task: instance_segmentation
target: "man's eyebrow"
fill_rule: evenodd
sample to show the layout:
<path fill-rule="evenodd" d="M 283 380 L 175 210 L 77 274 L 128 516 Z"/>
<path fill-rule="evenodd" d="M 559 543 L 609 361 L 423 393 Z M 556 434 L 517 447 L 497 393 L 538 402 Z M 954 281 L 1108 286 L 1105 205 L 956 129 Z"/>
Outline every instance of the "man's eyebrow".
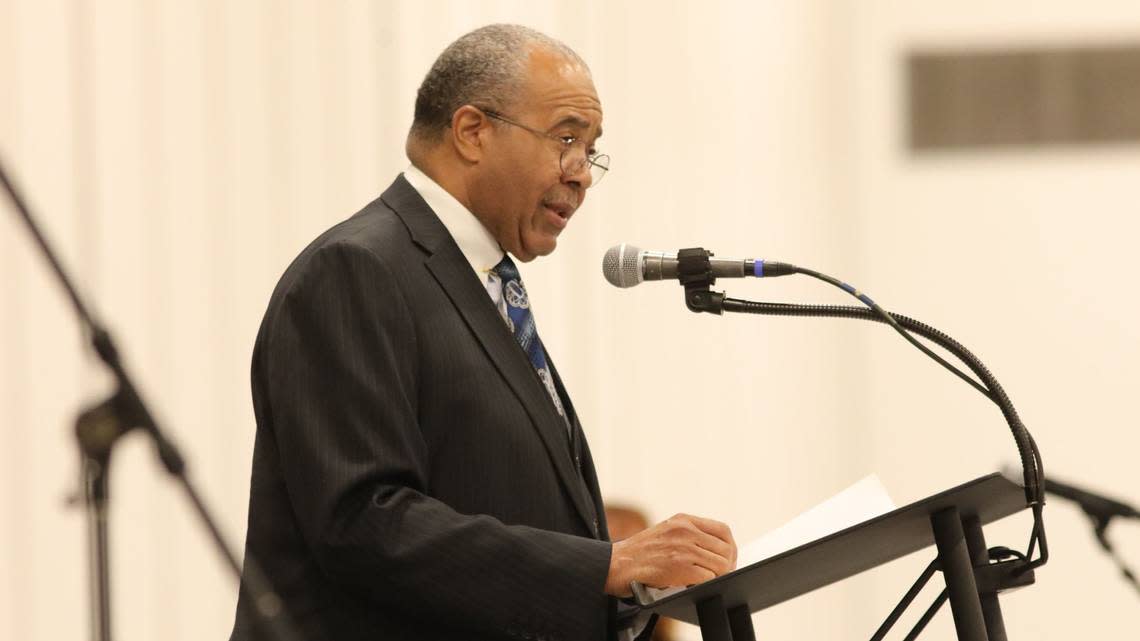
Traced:
<path fill-rule="evenodd" d="M 556 128 L 566 125 L 571 125 L 583 129 L 587 129 L 590 127 L 590 123 L 586 120 L 578 116 L 572 115 L 567 115 L 560 120 L 553 126 Z M 602 137 L 602 130 L 599 126 L 598 132 L 594 139 Z"/>

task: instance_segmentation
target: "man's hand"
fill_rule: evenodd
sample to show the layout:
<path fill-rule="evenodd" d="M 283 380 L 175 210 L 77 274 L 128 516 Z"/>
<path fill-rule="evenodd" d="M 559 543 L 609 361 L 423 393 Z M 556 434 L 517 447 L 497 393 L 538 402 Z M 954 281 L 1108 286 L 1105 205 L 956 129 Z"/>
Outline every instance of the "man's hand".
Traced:
<path fill-rule="evenodd" d="M 729 527 L 717 521 L 684 514 L 678 514 L 625 540 L 614 543 L 605 589 L 606 594 L 622 597 L 631 595 L 630 582 L 635 580 L 652 587 L 684 586 L 699 583 L 732 571 L 736 566 L 737 548 Z"/>

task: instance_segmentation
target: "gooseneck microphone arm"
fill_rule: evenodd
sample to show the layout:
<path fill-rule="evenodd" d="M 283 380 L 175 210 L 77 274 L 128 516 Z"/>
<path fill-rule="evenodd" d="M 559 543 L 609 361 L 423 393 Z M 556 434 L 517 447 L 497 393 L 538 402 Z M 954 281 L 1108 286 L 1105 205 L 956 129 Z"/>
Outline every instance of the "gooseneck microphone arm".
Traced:
<path fill-rule="evenodd" d="M 113 338 L 89 310 L 43 234 L 24 200 L 0 163 L 0 182 L 65 292 L 94 351 L 112 374 L 116 383 L 116 390 L 111 397 L 82 411 L 76 422 L 76 435 L 82 457 L 83 492 L 89 515 L 91 544 L 92 638 L 98 641 L 108 641 L 112 638 L 107 520 L 109 464 L 113 448 L 121 436 L 134 429 L 141 429 L 153 439 L 162 466 L 181 486 L 214 545 L 245 590 L 262 623 L 265 632 L 278 641 L 301 641 L 280 599 L 273 591 L 255 560 L 247 554 L 245 560 L 245 580 L 241 582 L 242 566 L 237 555 L 225 540 L 199 493 L 188 478 L 185 461 L 175 445 L 166 437 L 141 396 L 121 360 Z"/>
<path fill-rule="evenodd" d="M 719 314 L 726 312 L 787 316 L 808 316 L 850 318 L 888 324 L 916 347 L 967 382 L 999 407 L 1014 437 L 1021 461 L 1027 504 L 1032 508 L 1034 524 L 1025 558 L 1030 560 L 1022 571 L 1027 571 L 1045 564 L 1048 559 L 1048 549 L 1043 522 L 1044 488 L 1044 472 L 1040 453 L 1031 435 L 1024 425 L 1004 389 L 980 359 L 951 337 L 933 327 L 909 317 L 887 312 L 868 296 L 842 281 L 813 270 L 785 263 L 771 263 L 780 267 L 769 276 L 803 274 L 834 285 L 863 302 L 867 307 L 756 302 L 725 297 L 723 293 L 709 290 L 716 279 L 709 262 L 710 252 L 701 248 L 681 249 L 676 256 L 678 279 L 685 289 L 686 306 L 692 311 Z M 912 332 L 929 340 L 942 347 L 964 363 L 980 380 L 975 380 L 935 353 L 912 336 Z M 1041 546 L 1039 559 L 1032 560 L 1037 544 Z"/>

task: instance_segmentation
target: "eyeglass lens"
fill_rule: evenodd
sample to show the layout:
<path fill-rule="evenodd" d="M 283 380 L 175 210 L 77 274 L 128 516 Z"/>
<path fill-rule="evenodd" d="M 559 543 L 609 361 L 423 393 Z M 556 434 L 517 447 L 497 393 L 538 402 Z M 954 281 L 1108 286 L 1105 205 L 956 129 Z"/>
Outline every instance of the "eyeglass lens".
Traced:
<path fill-rule="evenodd" d="M 600 154 L 591 159 L 587 157 L 584 147 L 575 145 L 565 148 L 560 158 L 560 167 L 565 175 L 575 175 L 581 172 L 584 165 L 588 165 L 591 176 L 591 186 L 599 183 L 608 171 L 610 160 L 609 156 L 605 154 Z"/>

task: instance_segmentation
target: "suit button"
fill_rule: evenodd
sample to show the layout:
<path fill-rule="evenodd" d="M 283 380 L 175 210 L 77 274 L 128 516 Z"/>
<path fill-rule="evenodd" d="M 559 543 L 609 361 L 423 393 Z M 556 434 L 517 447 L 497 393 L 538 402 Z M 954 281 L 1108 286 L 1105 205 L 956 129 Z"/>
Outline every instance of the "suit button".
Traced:
<path fill-rule="evenodd" d="M 593 521 L 593 529 L 595 537 L 600 536 L 600 525 L 599 521 L 596 517 Z"/>

